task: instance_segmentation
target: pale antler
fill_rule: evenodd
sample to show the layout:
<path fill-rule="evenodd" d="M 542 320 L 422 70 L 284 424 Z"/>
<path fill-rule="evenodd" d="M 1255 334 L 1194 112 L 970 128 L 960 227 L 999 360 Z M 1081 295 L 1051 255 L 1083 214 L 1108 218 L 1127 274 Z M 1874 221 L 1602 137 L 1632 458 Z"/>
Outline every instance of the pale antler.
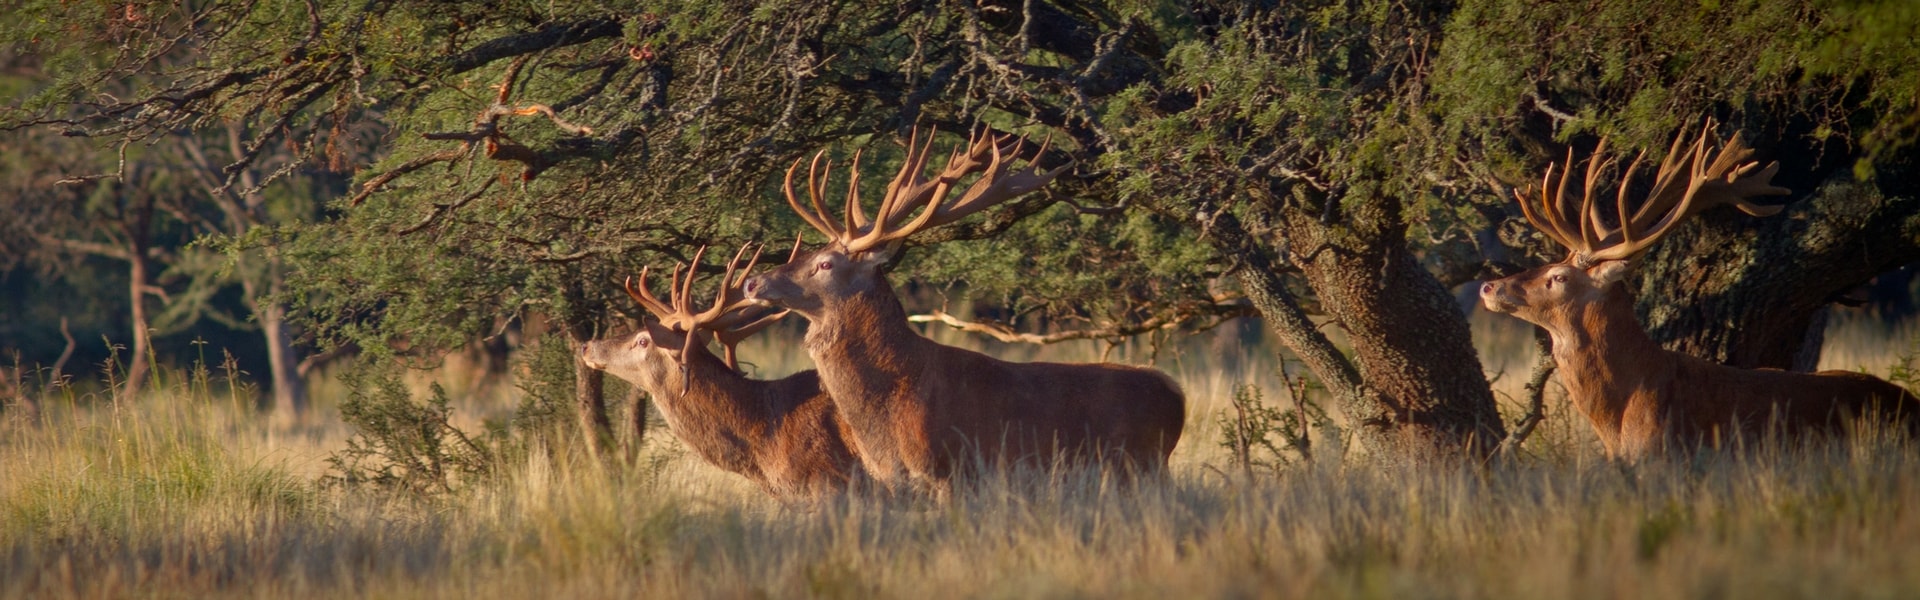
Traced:
<path fill-rule="evenodd" d="M 697 250 L 692 260 L 692 266 L 685 267 L 686 277 L 682 279 L 682 265 L 676 265 L 670 286 L 670 302 L 662 302 L 645 286 L 649 269 L 643 268 L 640 287 L 634 287 L 632 278 L 628 278 L 625 285 L 626 291 L 665 326 L 687 334 L 680 360 L 684 372 L 686 359 L 696 342 L 695 330 L 705 330 L 713 333 L 723 346 L 727 365 L 736 369 L 735 346 L 741 341 L 785 315 L 786 311 L 770 312 L 758 309 L 757 305 L 745 298 L 742 285 L 762 253 L 757 249 L 744 268 L 738 267 L 741 258 L 751 244 L 745 244 L 728 263 L 712 304 L 706 310 L 694 311 L 691 299 L 695 275 L 706 247 Z"/>
<path fill-rule="evenodd" d="M 1636 211 L 1629 208 L 1628 189 L 1645 155 L 1644 151 L 1629 164 L 1620 178 L 1612 212 L 1618 228 L 1605 224 L 1606 208 L 1596 205 L 1602 177 L 1618 161 L 1607 155 L 1605 138 L 1589 158 L 1577 209 L 1566 192 L 1571 173 L 1556 173 L 1556 165 L 1550 165 L 1544 174 L 1539 197 L 1530 200 L 1523 192 L 1514 192 L 1525 216 L 1534 227 L 1570 251 L 1569 260 L 1582 268 L 1604 260 L 1622 260 L 1638 255 L 1692 215 L 1720 205 L 1730 205 L 1753 217 L 1777 214 L 1783 207 L 1751 204 L 1746 198 L 1764 195 L 1785 195 L 1791 191 L 1771 184 L 1770 179 L 1779 170 L 1777 161 L 1761 169 L 1757 162 L 1745 160 L 1754 153 L 1737 134 L 1716 153 L 1712 119 L 1688 148 L 1684 129 L 1675 139 L 1660 165 L 1647 198 Z M 1574 158 L 1569 150 L 1566 170 L 1571 171 Z"/>
<path fill-rule="evenodd" d="M 811 210 L 801 204 L 793 188 L 793 177 L 800 163 L 797 159 L 786 175 L 785 190 L 788 203 L 806 222 L 850 253 L 891 245 L 921 231 L 956 221 L 993 205 L 1039 189 L 1072 166 L 1072 162 L 1049 171 L 1042 171 L 1033 163 L 1048 150 L 1050 142 L 1043 144 L 1022 169 L 1011 169 L 1011 163 L 1017 159 L 1025 142 L 1012 135 L 994 137 L 984 130 L 972 138 L 964 151 L 957 147 L 950 153 L 946 166 L 933 179 L 924 177 L 925 166 L 931 154 L 932 134 L 921 144 L 917 128 L 908 142 L 908 154 L 901 169 L 890 182 L 879 208 L 870 219 L 860 203 L 858 192 L 858 156 L 856 152 L 842 219 L 835 223 L 822 199 L 828 185 L 823 174 L 831 174 L 831 161 L 822 169 L 820 164 L 825 152 L 817 153 L 809 167 L 808 194 Z M 974 173 L 982 174 L 957 201 L 942 202 L 961 178 Z M 918 216 L 905 224 L 901 223 L 918 210 Z"/>

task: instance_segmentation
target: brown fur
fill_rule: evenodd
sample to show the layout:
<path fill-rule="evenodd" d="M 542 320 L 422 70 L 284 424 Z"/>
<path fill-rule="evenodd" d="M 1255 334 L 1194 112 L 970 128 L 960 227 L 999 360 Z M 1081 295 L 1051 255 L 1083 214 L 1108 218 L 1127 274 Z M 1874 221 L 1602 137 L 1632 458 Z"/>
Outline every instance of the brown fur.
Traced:
<path fill-rule="evenodd" d="M 1185 417 L 1185 398 L 1173 380 L 1155 370 L 1107 364 L 1012 363 L 926 340 L 909 326 L 901 304 L 879 270 L 886 257 L 867 253 L 851 258 L 829 246 L 747 282 L 747 296 L 794 309 L 812 321 L 805 344 L 820 371 L 820 378 L 852 430 L 856 447 L 870 474 L 882 482 L 942 485 L 973 464 L 992 466 L 1101 460 L 1152 471 L 1162 470 L 1181 433 Z M 832 262 L 830 269 L 814 268 L 823 262 Z"/>
<path fill-rule="evenodd" d="M 589 342 L 582 350 L 586 363 L 646 389 L 671 429 L 700 457 L 723 469 L 749 478 L 775 497 L 800 499 L 842 492 L 864 475 L 859 460 L 846 440 L 851 437 L 815 371 L 804 371 L 779 380 L 755 380 L 738 373 L 698 343 L 686 362 L 689 373 L 684 375 L 675 359 L 684 338 L 677 332 L 649 323 L 650 327 L 634 334 Z"/>
<path fill-rule="evenodd" d="M 1589 419 L 1610 456 L 1631 460 L 1672 449 L 1684 449 L 1731 442 L 1737 434 L 1752 439 L 1776 431 L 1793 440 L 1810 433 L 1845 435 L 1847 419 L 1862 416 L 1901 420 L 1910 428 L 1920 426 L 1920 399 L 1902 388 L 1872 376 L 1843 371 L 1826 371 L 1810 374 L 1767 369 L 1749 370 L 1732 368 L 1660 348 L 1637 322 L 1626 287 L 1618 281 L 1627 266 L 1624 261 L 1605 261 L 1585 270 L 1561 262 L 1484 284 L 1480 295 L 1490 311 L 1510 314 L 1546 328 L 1552 334 L 1554 359 L 1573 405 Z"/>

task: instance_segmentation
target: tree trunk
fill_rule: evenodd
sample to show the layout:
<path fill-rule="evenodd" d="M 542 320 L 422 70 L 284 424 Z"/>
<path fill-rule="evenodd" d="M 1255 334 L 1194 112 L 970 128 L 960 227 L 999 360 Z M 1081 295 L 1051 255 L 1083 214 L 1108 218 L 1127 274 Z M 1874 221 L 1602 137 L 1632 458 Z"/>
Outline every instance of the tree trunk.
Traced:
<path fill-rule="evenodd" d="M 1381 410 L 1364 421 L 1398 438 L 1416 456 L 1431 449 L 1466 450 L 1474 456 L 1487 456 L 1505 438 L 1504 428 L 1473 344 L 1466 319 L 1448 291 L 1433 276 L 1421 267 L 1406 245 L 1395 199 L 1377 199 L 1362 204 L 1335 226 L 1324 225 L 1320 217 L 1300 210 L 1281 210 L 1285 237 L 1277 241 L 1291 253 L 1323 307 L 1348 333 L 1357 367 L 1366 386 L 1380 397 Z"/>
<path fill-rule="evenodd" d="M 1506 436 L 1463 316 L 1444 287 L 1412 259 L 1399 226 L 1385 229 L 1356 248 L 1318 248 L 1328 229 L 1312 217 L 1290 218 L 1280 250 L 1291 253 L 1327 311 L 1348 330 L 1359 365 L 1342 354 L 1307 317 L 1280 277 L 1281 264 L 1270 247 L 1255 241 L 1232 212 L 1196 215 L 1220 252 L 1241 258 L 1240 281 L 1249 298 L 1281 341 L 1335 394 L 1344 412 L 1361 423 L 1362 440 L 1373 450 L 1419 456 L 1434 449 L 1486 457 Z"/>
<path fill-rule="evenodd" d="M 637 385 L 631 385 L 627 396 L 630 413 L 628 434 L 623 441 L 623 453 L 630 464 L 637 460 L 645 440 L 645 436 L 648 426 L 648 398 L 644 389 Z"/>
<path fill-rule="evenodd" d="M 133 341 L 130 361 L 122 391 L 122 397 L 132 399 L 141 391 L 147 378 L 151 351 L 150 329 L 144 301 L 149 278 L 146 255 L 147 247 L 143 236 L 136 236 L 130 247 L 129 267 L 131 314 Z"/>
<path fill-rule="evenodd" d="M 604 461 L 610 457 L 614 439 L 611 421 L 608 415 L 604 395 L 604 372 L 592 368 L 576 353 L 574 357 L 575 373 L 575 391 L 578 416 L 583 436 L 586 440 L 589 453 L 596 461 Z"/>
<path fill-rule="evenodd" d="M 267 344 L 273 390 L 273 401 L 272 410 L 276 419 L 287 421 L 297 420 L 306 414 L 308 399 L 304 383 L 298 372 L 298 360 L 289 326 L 285 323 L 285 308 L 273 303 L 262 303 L 256 315 Z"/>
<path fill-rule="evenodd" d="M 1756 219 L 1730 210 L 1707 211 L 1677 230 L 1642 261 L 1636 295 L 1638 311 L 1651 335 L 1669 349 L 1732 366 L 1812 370 L 1816 365 L 1825 322 L 1824 308 L 1836 297 L 1883 273 L 1920 259 L 1920 195 L 1884 196 L 1873 185 L 1837 178 L 1803 199 L 1795 199 L 1781 215 Z"/>
<path fill-rule="evenodd" d="M 308 399 L 300 367 L 300 358 L 294 346 L 291 328 L 286 322 L 285 308 L 269 301 L 268 297 L 282 292 L 284 280 L 280 265 L 276 259 L 267 258 L 266 275 L 269 293 L 263 295 L 252 279 L 242 278 L 242 286 L 245 302 L 260 327 L 268 351 L 269 367 L 272 388 L 270 409 L 274 419 L 284 422 L 293 422 L 304 416 L 307 409 Z"/>

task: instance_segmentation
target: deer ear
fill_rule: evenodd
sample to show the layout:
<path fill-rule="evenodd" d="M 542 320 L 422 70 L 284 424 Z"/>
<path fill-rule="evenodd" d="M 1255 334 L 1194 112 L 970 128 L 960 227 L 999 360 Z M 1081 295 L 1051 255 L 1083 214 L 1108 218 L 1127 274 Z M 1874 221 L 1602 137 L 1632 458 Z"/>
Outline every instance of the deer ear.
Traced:
<path fill-rule="evenodd" d="M 1629 271 L 1629 260 L 1607 260 L 1587 269 L 1587 274 L 1594 282 L 1597 287 L 1604 288 L 1625 279 Z"/>

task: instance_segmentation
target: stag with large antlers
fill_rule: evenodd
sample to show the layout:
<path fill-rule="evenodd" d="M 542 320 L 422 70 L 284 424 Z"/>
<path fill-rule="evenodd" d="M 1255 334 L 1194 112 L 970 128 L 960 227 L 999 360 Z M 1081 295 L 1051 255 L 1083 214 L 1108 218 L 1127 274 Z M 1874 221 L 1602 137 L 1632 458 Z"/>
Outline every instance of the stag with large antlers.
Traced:
<path fill-rule="evenodd" d="M 743 270 L 735 270 L 746 248 L 725 269 L 714 303 L 703 311 L 692 307 L 694 276 L 705 248 L 695 253 L 690 268 L 674 270 L 668 302 L 662 302 L 647 289 L 647 271 L 643 270 L 638 289 L 629 278 L 625 290 L 651 315 L 636 333 L 585 343 L 581 350 L 586 363 L 646 389 L 673 432 L 705 460 L 725 470 L 748 477 L 772 495 L 787 499 L 802 499 L 841 492 L 864 475 L 833 402 L 822 389 L 817 373 L 810 370 L 772 381 L 750 379 L 737 370 L 733 350 L 738 343 L 782 317 L 785 311 L 769 310 L 742 299 L 739 285 L 753 261 Z M 707 350 L 709 335 L 725 349 L 724 359 Z"/>
<path fill-rule="evenodd" d="M 1736 369 L 1661 348 L 1637 321 L 1624 280 L 1634 259 L 1690 216 L 1725 204 L 1752 216 L 1771 216 L 1782 207 L 1755 205 L 1748 198 L 1790 193 L 1770 184 L 1778 163 L 1760 168 L 1738 134 L 1718 151 L 1711 120 L 1689 145 L 1683 129 L 1659 166 L 1645 200 L 1635 209 L 1629 199 L 1632 180 L 1645 155 L 1644 151 L 1626 167 L 1610 207 L 1597 188 L 1618 161 L 1606 156 L 1604 139 L 1588 162 L 1579 197 L 1567 194 L 1574 164 L 1570 153 L 1563 174 L 1549 166 L 1537 196 L 1516 193 L 1526 219 L 1543 234 L 1571 251 L 1564 260 L 1482 285 L 1481 298 L 1486 309 L 1515 316 L 1545 328 L 1551 334 L 1553 359 L 1573 405 L 1589 419 L 1610 457 L 1632 460 L 1668 449 L 1687 449 L 1732 441 L 1736 435 L 1844 433 L 1849 418 L 1897 419 L 1912 427 L 1920 423 L 1920 401 L 1904 389 L 1869 375 L 1842 371 L 1798 373 L 1769 369 Z"/>
<path fill-rule="evenodd" d="M 1028 158 L 1026 168 L 1012 169 L 1024 142 L 983 134 L 949 156 L 945 168 L 930 179 L 923 176 L 931 145 L 909 140 L 906 162 L 890 183 L 878 210 L 869 218 L 859 203 L 857 154 L 842 219 L 831 219 L 822 199 L 832 167 L 816 155 L 809 167 L 808 208 L 795 195 L 793 180 L 799 161 L 787 173 L 786 195 L 793 210 L 830 240 L 825 247 L 796 256 L 781 268 L 746 281 L 747 297 L 795 311 L 811 321 L 805 344 L 853 434 L 855 445 L 870 474 L 884 483 L 928 486 L 940 491 L 959 470 L 977 466 L 1095 461 L 1131 469 L 1161 470 L 1181 434 L 1185 416 L 1185 397 L 1171 378 L 1155 370 L 1108 364 L 1013 363 L 929 341 L 916 333 L 883 270 L 907 237 L 1041 188 L 1065 170 L 1039 171 Z M 964 177 L 978 173 L 978 178 L 956 201 L 945 198 Z"/>

